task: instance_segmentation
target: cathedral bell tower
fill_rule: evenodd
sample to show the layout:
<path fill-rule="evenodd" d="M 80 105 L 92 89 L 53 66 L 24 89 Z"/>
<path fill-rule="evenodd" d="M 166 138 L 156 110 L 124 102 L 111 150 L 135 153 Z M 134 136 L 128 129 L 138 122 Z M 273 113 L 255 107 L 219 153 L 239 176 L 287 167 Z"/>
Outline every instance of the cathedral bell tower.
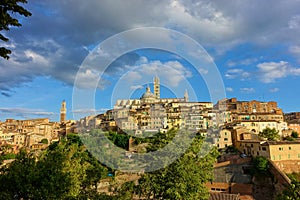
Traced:
<path fill-rule="evenodd" d="M 61 105 L 60 112 L 60 122 L 64 122 L 66 119 L 66 114 L 67 110 L 66 107 L 66 103 L 64 99 Z"/>
<path fill-rule="evenodd" d="M 160 97 L 160 81 L 157 75 L 156 77 L 155 75 L 154 80 L 154 94 L 157 99 L 161 98 Z"/>

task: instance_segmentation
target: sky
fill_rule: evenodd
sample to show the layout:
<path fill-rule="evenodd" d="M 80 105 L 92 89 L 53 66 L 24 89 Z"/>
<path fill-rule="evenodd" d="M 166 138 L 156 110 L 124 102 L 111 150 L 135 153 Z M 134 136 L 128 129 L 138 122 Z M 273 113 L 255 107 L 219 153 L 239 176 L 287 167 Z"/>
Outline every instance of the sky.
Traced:
<path fill-rule="evenodd" d="M 161 96 L 165 98 L 170 97 L 182 97 L 186 89 L 191 101 L 216 101 L 217 97 L 236 97 L 240 100 L 276 101 L 284 112 L 300 111 L 300 36 L 300 0 L 283 1 L 275 0 L 266 1 L 250 0 L 227 0 L 226 2 L 219 0 L 167 0 L 163 1 L 155 0 L 150 1 L 142 0 L 91 0 L 87 1 L 71 0 L 32 0 L 23 6 L 33 14 L 27 18 L 18 17 L 23 26 L 2 33 L 11 40 L 0 45 L 12 49 L 10 60 L 0 59 L 0 120 L 3 121 L 8 118 L 23 119 L 48 117 L 53 121 L 58 121 L 61 102 L 67 100 L 67 119 L 77 119 L 82 116 L 103 112 L 112 107 L 117 99 L 140 98 L 148 85 L 152 88 L 152 80 L 154 76 L 159 76 L 162 86 Z M 124 47 L 132 47 L 136 45 L 141 48 L 122 53 Z M 198 50 L 193 47 L 194 43 L 202 47 Z M 221 93 L 215 94 L 217 88 Z M 185 37 L 189 38 L 182 42 Z"/>

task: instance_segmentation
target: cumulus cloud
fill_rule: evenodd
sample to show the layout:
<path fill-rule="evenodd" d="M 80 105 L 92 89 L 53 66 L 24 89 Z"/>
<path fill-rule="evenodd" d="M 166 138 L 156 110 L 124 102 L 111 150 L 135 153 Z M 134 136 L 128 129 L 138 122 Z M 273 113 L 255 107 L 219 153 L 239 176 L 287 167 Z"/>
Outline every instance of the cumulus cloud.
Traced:
<path fill-rule="evenodd" d="M 277 62 L 264 62 L 257 65 L 259 76 L 261 81 L 265 83 L 269 83 L 274 82 L 278 79 L 283 78 L 289 76 L 300 76 L 300 68 L 295 68 L 291 66 L 290 65 L 288 62 L 284 61 L 281 61 Z"/>
<path fill-rule="evenodd" d="M 145 76 L 149 77 L 153 77 L 157 75 L 162 79 L 165 79 L 169 86 L 173 87 L 177 87 L 179 83 L 187 78 L 190 78 L 192 75 L 192 73 L 178 61 L 172 61 L 162 62 L 158 60 L 153 60 L 155 61 L 150 61 L 147 63 L 143 63 L 139 65 L 131 66 L 127 66 L 127 68 L 131 69 L 135 69 L 135 71 L 131 71 L 124 75 L 123 79 L 128 82 L 128 81 L 133 82 L 141 80 L 141 78 Z"/>

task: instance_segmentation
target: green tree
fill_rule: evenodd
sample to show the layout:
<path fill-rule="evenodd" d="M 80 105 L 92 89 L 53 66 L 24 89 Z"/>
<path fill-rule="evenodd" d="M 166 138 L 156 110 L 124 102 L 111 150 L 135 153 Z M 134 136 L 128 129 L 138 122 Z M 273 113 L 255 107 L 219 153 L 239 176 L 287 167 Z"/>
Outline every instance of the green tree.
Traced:
<path fill-rule="evenodd" d="M 294 131 L 292 131 L 291 136 L 293 138 L 298 138 L 298 132 Z"/>
<path fill-rule="evenodd" d="M 0 3 L 0 31 L 9 31 L 11 26 L 21 26 L 19 20 L 13 17 L 12 14 L 17 13 L 21 15 L 26 17 L 31 16 L 31 13 L 17 3 L 27 3 L 27 0 L 1 0 Z M 11 54 L 11 50 L 8 49 L 4 47 L 0 47 L 0 56 L 6 59 L 9 59 L 9 54 Z M 0 40 L 7 42 L 9 39 L 2 34 L 0 32 Z"/>
<path fill-rule="evenodd" d="M 209 195 L 208 191 L 204 184 L 212 180 L 213 178 L 213 165 L 215 161 L 218 154 L 216 149 L 214 149 L 208 154 L 204 157 L 199 156 L 198 153 L 201 149 L 203 142 L 203 138 L 197 135 L 194 139 L 192 143 L 184 155 L 180 158 L 168 166 L 153 172 L 145 173 L 139 180 L 138 190 L 139 195 L 148 199 L 208 199 Z"/>
<path fill-rule="evenodd" d="M 291 181 L 291 183 L 282 193 L 277 196 L 276 200 L 299 200 L 300 198 L 300 181 L 298 180 L 294 177 L 290 177 Z"/>
<path fill-rule="evenodd" d="M 278 131 L 274 128 L 272 128 L 272 129 L 268 127 L 266 128 L 261 132 L 259 133 L 259 137 L 266 138 L 268 139 L 266 140 L 275 141 L 279 139 L 280 139 L 280 137 L 278 133 L 280 132 Z"/>
<path fill-rule="evenodd" d="M 11 199 L 72 199 L 92 199 L 98 195 L 97 190 L 97 183 L 102 179 L 107 177 L 107 168 L 101 164 L 87 152 L 83 145 L 80 145 L 76 142 L 71 144 L 70 140 L 62 139 L 61 141 L 50 145 L 46 151 L 42 152 L 42 154 L 35 157 L 32 154 L 22 151 L 18 154 L 15 161 L 8 165 L 0 169 L 0 199 L 10 200 Z"/>
<path fill-rule="evenodd" d="M 254 167 L 256 173 L 267 173 L 269 169 L 269 161 L 267 160 L 268 159 L 262 156 L 258 156 L 256 157 L 255 157 L 253 161 Z"/>

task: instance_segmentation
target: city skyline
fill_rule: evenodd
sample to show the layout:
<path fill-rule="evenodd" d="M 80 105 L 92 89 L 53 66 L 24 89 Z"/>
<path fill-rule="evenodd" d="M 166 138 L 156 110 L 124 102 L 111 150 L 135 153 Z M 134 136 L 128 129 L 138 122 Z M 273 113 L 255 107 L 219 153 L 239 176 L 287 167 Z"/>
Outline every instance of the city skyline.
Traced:
<path fill-rule="evenodd" d="M 74 81 L 79 67 L 86 57 L 99 43 L 112 36 L 128 29 L 154 26 L 166 28 L 184 33 L 202 45 L 217 66 L 223 80 L 227 98 L 236 97 L 241 100 L 277 101 L 279 106 L 285 112 L 300 111 L 298 85 L 300 81 L 300 41 L 298 37 L 300 29 L 299 1 L 280 2 L 276 1 L 263 2 L 255 1 L 240 3 L 229 1 L 225 6 L 220 2 L 213 2 L 175 1 L 171 0 L 163 2 L 158 1 L 154 3 L 138 1 L 130 5 L 122 1 L 113 2 L 109 1 L 72 2 L 64 3 L 60 1 L 30 2 L 23 6 L 33 14 L 28 18 L 20 18 L 23 26 L 4 33 L 11 39 L 5 45 L 13 51 L 10 60 L 0 59 L 0 91 L 1 95 L 0 108 L 0 121 L 7 118 L 24 119 L 29 118 L 48 117 L 54 121 L 59 121 L 59 111 L 63 98 L 67 103 L 67 119 L 72 119 L 72 99 Z M 210 96 L 203 79 L 196 74 L 191 64 L 183 58 L 171 53 L 153 49 L 141 49 L 124 55 L 112 63 L 105 74 L 105 80 L 96 92 L 96 100 L 95 111 L 100 113 L 113 107 L 116 99 L 126 97 L 139 98 L 144 91 L 147 83 L 151 83 L 153 76 L 158 74 L 161 80 L 162 86 L 161 95 L 167 97 L 182 97 L 189 83 L 195 92 L 190 99 L 201 101 L 211 101 Z M 117 86 L 121 79 L 127 84 L 126 89 L 114 96 Z M 88 79 L 96 75 L 91 72 L 86 74 L 86 79 L 82 82 L 85 88 L 90 88 Z M 88 115 L 93 111 L 87 110 L 73 110 Z M 157 40 L 158 35 L 148 35 L 150 39 Z M 136 13 L 134 16 L 127 13 Z M 144 84 L 139 84 L 142 79 Z M 200 72 L 205 75 L 206 71 Z"/>

